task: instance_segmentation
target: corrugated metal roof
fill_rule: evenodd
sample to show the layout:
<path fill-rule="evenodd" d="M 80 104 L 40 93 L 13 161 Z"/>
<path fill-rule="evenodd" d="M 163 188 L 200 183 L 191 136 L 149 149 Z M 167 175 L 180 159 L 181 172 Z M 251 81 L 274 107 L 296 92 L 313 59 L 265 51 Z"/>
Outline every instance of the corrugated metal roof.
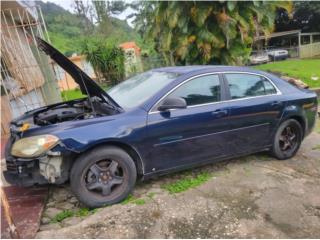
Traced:
<path fill-rule="evenodd" d="M 291 30 L 291 31 L 275 32 L 267 36 L 263 35 L 264 36 L 255 37 L 254 40 L 256 41 L 258 40 L 269 39 L 271 38 L 284 36 L 293 35 L 301 33 L 301 30 Z"/>

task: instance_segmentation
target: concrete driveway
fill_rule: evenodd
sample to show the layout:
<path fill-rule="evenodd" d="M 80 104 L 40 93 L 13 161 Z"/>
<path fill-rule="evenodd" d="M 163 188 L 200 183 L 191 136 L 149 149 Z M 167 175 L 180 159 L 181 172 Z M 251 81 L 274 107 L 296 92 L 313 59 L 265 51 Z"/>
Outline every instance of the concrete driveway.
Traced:
<path fill-rule="evenodd" d="M 53 223 L 57 216 L 62 210 L 78 212 L 83 209 L 66 187 L 56 187 L 51 189 L 51 195 L 47 204 L 47 209 L 44 214 L 41 228 L 37 235 L 38 238 L 320 238 L 320 130 L 318 121 L 318 128 L 309 136 L 305 140 L 298 154 L 292 159 L 285 161 L 278 161 L 264 154 L 259 154 L 211 165 L 193 170 L 192 175 L 203 171 L 210 172 L 211 176 L 209 180 L 199 186 L 180 193 L 172 194 L 168 193 L 162 186 L 183 178 L 185 174 L 177 174 L 138 184 L 133 194 L 134 198 L 140 200 L 99 209 L 94 213 L 72 216 Z"/>

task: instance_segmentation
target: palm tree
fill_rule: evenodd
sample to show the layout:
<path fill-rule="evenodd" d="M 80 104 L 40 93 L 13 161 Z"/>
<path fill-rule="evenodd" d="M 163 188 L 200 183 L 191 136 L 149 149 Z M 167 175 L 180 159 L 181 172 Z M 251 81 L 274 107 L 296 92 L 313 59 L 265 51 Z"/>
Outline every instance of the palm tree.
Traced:
<path fill-rule="evenodd" d="M 175 1 L 159 1 L 155 2 L 142 2 L 139 6 L 138 13 L 134 22 L 137 29 L 144 33 L 145 37 L 151 37 L 155 42 L 156 49 L 161 53 L 168 65 L 181 64 L 205 64 L 212 63 L 235 64 L 243 64 L 250 54 L 253 41 L 256 36 L 260 34 L 269 35 L 273 30 L 275 17 L 277 8 L 283 8 L 290 12 L 292 7 L 292 2 L 260 1 L 242 1 L 236 2 L 232 1 L 224 2 Z"/>

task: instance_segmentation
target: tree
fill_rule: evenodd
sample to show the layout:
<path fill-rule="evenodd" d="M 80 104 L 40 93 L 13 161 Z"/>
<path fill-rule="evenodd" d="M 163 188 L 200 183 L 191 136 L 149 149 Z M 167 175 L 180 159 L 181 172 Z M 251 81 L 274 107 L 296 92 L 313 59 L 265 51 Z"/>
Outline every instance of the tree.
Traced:
<path fill-rule="evenodd" d="M 116 15 L 121 13 L 127 8 L 127 4 L 122 1 L 113 1 L 105 0 L 107 1 L 83 0 L 74 0 L 73 5 L 74 11 L 75 13 L 83 23 L 84 32 L 83 30 L 84 35 L 92 34 L 96 24 L 96 29 L 95 33 L 100 33 L 98 34 L 106 35 L 112 32 L 113 28 L 112 15 Z"/>
<path fill-rule="evenodd" d="M 113 14 L 118 14 L 122 12 L 126 9 L 127 5 L 122 1 L 92 1 L 93 7 L 95 11 L 96 20 L 98 24 L 99 30 L 99 32 L 106 34 L 110 33 L 112 29 L 112 23 L 110 17 Z"/>
<path fill-rule="evenodd" d="M 93 22 L 92 7 L 87 0 L 86 2 L 85 2 L 81 0 L 74 0 L 73 4 L 74 10 L 76 14 L 82 23 L 84 30 L 83 32 L 85 35 L 91 33 L 93 29 Z"/>
<path fill-rule="evenodd" d="M 304 32 L 316 32 L 320 31 L 320 2 L 314 1 L 315 2 L 309 1 L 305 1 L 301 2 L 293 2 L 293 10 L 292 14 L 288 13 L 285 9 L 280 9 L 277 11 L 276 26 L 276 31 L 284 31 L 300 29 Z"/>
<path fill-rule="evenodd" d="M 124 61 L 125 60 L 124 53 L 121 49 L 114 44 L 101 38 L 87 38 L 82 42 L 81 47 L 81 53 L 85 55 L 87 60 L 91 63 L 96 75 L 100 81 L 104 80 L 105 81 L 111 81 L 112 85 L 115 85 L 118 81 L 123 79 L 125 74 Z"/>
<path fill-rule="evenodd" d="M 206 2 L 190 1 L 186 2 L 174 1 L 170 2 L 162 1 L 154 2 L 143 2 L 134 6 L 138 11 L 134 23 L 137 30 L 154 40 L 157 51 L 161 53 L 168 65 L 181 64 L 207 64 L 212 63 L 235 64 L 243 64 L 248 57 L 251 51 L 251 46 L 255 36 L 262 34 L 268 35 L 273 31 L 276 12 L 277 8 L 284 8 L 290 12 L 292 6 L 291 2 L 244 1 L 234 2 L 226 2 L 222 1 L 216 2 Z"/>

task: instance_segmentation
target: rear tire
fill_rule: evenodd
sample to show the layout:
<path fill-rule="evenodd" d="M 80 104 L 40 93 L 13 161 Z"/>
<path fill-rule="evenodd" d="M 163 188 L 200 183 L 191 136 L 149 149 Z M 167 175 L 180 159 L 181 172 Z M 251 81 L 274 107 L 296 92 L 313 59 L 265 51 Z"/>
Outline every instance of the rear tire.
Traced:
<path fill-rule="evenodd" d="M 117 203 L 125 199 L 130 193 L 135 185 L 137 174 L 136 167 L 132 159 L 127 152 L 117 147 L 109 146 L 102 146 L 94 149 L 80 156 L 74 163 L 71 171 L 70 180 L 71 189 L 82 204 L 92 208 L 100 207 Z"/>
<path fill-rule="evenodd" d="M 292 157 L 296 154 L 300 147 L 302 140 L 303 135 L 303 131 L 301 126 L 299 122 L 293 119 L 289 119 L 280 124 L 275 135 L 271 152 L 272 155 L 279 160 L 284 160 L 288 159 Z"/>

